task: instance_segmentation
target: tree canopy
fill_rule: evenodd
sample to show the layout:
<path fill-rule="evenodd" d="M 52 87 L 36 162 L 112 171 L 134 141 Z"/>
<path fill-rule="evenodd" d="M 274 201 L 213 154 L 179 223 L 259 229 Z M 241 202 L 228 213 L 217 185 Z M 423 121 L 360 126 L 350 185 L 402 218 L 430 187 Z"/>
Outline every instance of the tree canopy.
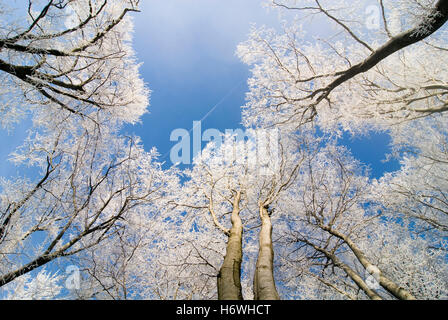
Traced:
<path fill-rule="evenodd" d="M 237 55 L 251 70 L 246 101 L 242 109 L 243 130 L 210 135 L 208 142 L 187 168 L 163 162 L 156 149 L 137 136 L 125 133 L 123 126 L 137 124 L 148 111 L 150 91 L 141 75 L 132 40 L 133 14 L 141 14 L 138 0 L 29 0 L 19 6 L 0 0 L 0 124 L 4 130 L 20 125 L 27 118 L 33 120 L 27 137 L 11 155 L 12 164 L 33 169 L 0 179 L 0 299 L 202 299 L 243 300 L 314 299 L 383 300 L 448 299 L 448 81 L 447 38 L 448 0 L 379 0 L 367 7 L 363 1 L 297 0 L 275 0 L 264 2 L 285 18 L 281 29 L 253 25 L 247 40 L 237 45 Z M 400 162 L 400 168 L 373 179 L 369 167 L 354 156 L 341 137 L 345 132 L 357 137 L 381 131 L 391 137 L 391 157 Z M 69 279 L 57 271 L 74 271 Z"/>

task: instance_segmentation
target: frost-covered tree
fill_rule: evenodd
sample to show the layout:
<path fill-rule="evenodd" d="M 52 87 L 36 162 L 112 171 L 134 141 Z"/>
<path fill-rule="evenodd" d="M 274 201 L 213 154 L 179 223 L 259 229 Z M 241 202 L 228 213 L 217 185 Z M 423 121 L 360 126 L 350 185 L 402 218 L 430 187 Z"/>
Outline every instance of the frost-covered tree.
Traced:
<path fill-rule="evenodd" d="M 416 233 L 411 224 L 400 224 L 396 216 L 387 216 L 377 209 L 382 207 L 376 205 L 373 187 L 361 166 L 349 156 L 347 150 L 330 144 L 307 160 L 303 170 L 296 180 L 296 185 L 290 189 L 286 197 L 281 203 L 287 206 L 283 211 L 288 213 L 281 221 L 284 236 L 278 240 L 281 248 L 283 283 L 290 290 L 297 285 L 300 289 L 295 297 L 312 297 L 360 299 L 430 299 L 446 297 L 446 255 L 444 251 L 431 249 L 431 242 Z M 417 263 L 412 263 L 411 259 L 416 259 Z M 308 288 L 309 283 L 315 284 Z"/>
<path fill-rule="evenodd" d="M 272 243 L 272 227 L 271 216 L 279 197 L 293 181 L 300 165 L 300 156 L 299 139 L 289 139 L 280 135 L 270 135 L 271 140 L 263 145 L 269 149 L 259 150 L 260 144 L 255 143 L 260 140 L 260 132 L 248 130 L 249 140 L 239 140 L 232 136 L 226 136 L 222 145 L 211 142 L 196 159 L 192 169 L 184 172 L 186 180 L 180 200 L 172 201 L 176 206 L 186 208 L 185 222 L 190 230 L 213 227 L 220 236 L 221 243 L 219 252 L 223 258 L 219 261 L 219 256 L 215 256 L 213 262 L 206 260 L 207 264 L 215 266 L 210 270 L 216 272 L 218 299 L 242 299 L 244 289 L 241 284 L 241 276 L 244 251 L 253 256 L 253 249 L 258 247 L 254 265 L 246 264 L 245 268 L 253 268 L 253 294 L 255 299 L 279 299 L 274 278 L 274 255 Z M 259 229 L 258 236 L 250 232 L 243 241 L 243 230 Z M 263 139 L 268 136 L 261 134 Z M 261 163 L 267 163 L 265 168 Z"/>
<path fill-rule="evenodd" d="M 403 292 L 407 292 L 418 300 L 448 300 L 448 290 L 446 254 L 447 244 L 443 243 L 437 248 L 433 248 L 432 241 L 427 239 L 428 236 L 414 231 L 413 224 L 397 222 L 396 217 L 385 217 L 381 222 L 370 225 L 368 232 L 369 236 L 358 244 L 361 251 L 365 252 L 372 264 L 377 267 L 376 271 L 381 273 L 374 275 L 366 274 L 367 278 L 377 282 L 382 286 L 381 281 L 383 277 L 388 278 L 396 284 Z M 388 291 L 382 290 L 383 297 L 396 298 L 396 295 Z"/>
<path fill-rule="evenodd" d="M 315 276 L 317 280 L 327 281 L 343 292 L 348 296 L 352 295 L 345 284 L 333 283 L 332 278 L 328 279 L 327 271 L 334 277 L 335 273 L 340 277 L 342 273 L 351 280 L 351 284 L 364 291 L 367 296 L 373 299 L 380 299 L 379 295 L 366 284 L 363 278 L 340 254 L 345 252 L 343 240 L 332 233 L 336 232 L 346 234 L 357 238 L 364 235 L 365 221 L 370 218 L 365 217 L 363 206 L 367 201 L 368 187 L 369 189 L 368 179 L 348 155 L 344 155 L 347 150 L 339 150 L 334 145 L 329 146 L 306 159 L 306 163 L 293 188 L 288 192 L 287 197 L 282 203 L 287 207 L 283 210 L 289 213 L 284 220 L 286 230 L 281 233 L 285 236 L 280 240 L 284 247 L 285 266 L 299 262 L 301 259 L 305 259 L 301 267 L 311 274 Z M 338 271 L 333 271 L 332 265 L 336 267 Z M 305 278 L 309 274 L 305 273 Z"/>
<path fill-rule="evenodd" d="M 127 227 L 128 221 L 132 221 L 139 212 L 141 206 L 147 206 L 161 197 L 166 190 L 168 179 L 155 160 L 157 155 L 154 151 L 145 152 L 137 138 L 117 136 L 115 131 L 100 130 L 89 120 L 78 126 L 77 132 L 62 125 L 59 131 L 50 130 L 34 134 L 14 157 L 15 161 L 30 165 L 41 170 L 40 177 L 35 180 L 20 178 L 11 181 L 3 180 L 0 199 L 0 287 L 23 275 L 56 259 L 75 255 L 108 239 L 121 236 Z"/>
<path fill-rule="evenodd" d="M 161 197 L 169 180 L 155 160 L 156 151 L 145 152 L 138 138 L 120 135 L 122 123 L 134 123 L 146 112 L 149 92 L 139 75 L 138 67 L 131 44 L 132 21 L 128 13 L 138 11 L 138 1 L 79 0 L 75 1 L 30 0 L 23 3 L 0 1 L 0 61 L 1 125 L 6 129 L 30 114 L 33 122 L 30 135 L 21 147 L 11 155 L 16 165 L 31 166 L 36 172 L 28 177 L 18 177 L 10 180 L 2 179 L 0 193 L 0 285 L 17 286 L 20 281 L 26 284 L 30 272 L 50 262 L 67 258 L 80 259 L 81 255 L 103 242 L 110 244 L 132 235 L 127 233 L 132 221 L 142 219 L 141 206 L 146 206 L 148 220 L 155 201 Z"/>
<path fill-rule="evenodd" d="M 0 111 L 3 126 L 10 125 L 16 122 L 28 112 L 44 114 L 43 118 L 48 122 L 52 121 L 55 114 L 72 115 L 87 117 L 96 122 L 95 111 L 100 110 L 122 120 L 135 123 L 146 110 L 148 91 L 139 75 L 138 68 L 131 45 L 132 22 L 129 16 L 129 12 L 137 11 L 138 1 L 130 0 L 109 1 L 105 0 L 50 0 L 46 1 L 31 0 L 21 3 L 0 1 L 0 91 L 2 95 Z"/>
<path fill-rule="evenodd" d="M 182 271 L 165 263 L 175 256 L 180 259 L 180 253 L 175 247 L 178 229 L 176 229 L 173 219 L 175 212 L 167 208 L 168 197 L 159 192 L 151 202 L 144 203 L 134 210 L 133 214 L 128 216 L 125 224 L 117 234 L 102 241 L 100 246 L 95 246 L 84 251 L 76 256 L 76 261 L 81 267 L 81 287 L 71 291 L 74 297 L 84 299 L 111 299 L 116 300 L 139 299 L 158 299 L 163 300 L 192 299 L 195 288 L 188 288 L 188 284 L 194 284 L 193 280 L 189 282 L 183 280 Z M 166 189 L 174 190 L 176 179 L 172 177 L 166 180 L 165 193 L 170 192 Z M 207 297 L 205 293 L 202 297 Z"/>
<path fill-rule="evenodd" d="M 448 144 L 447 117 L 435 114 L 434 116 L 409 123 L 392 131 L 394 149 L 401 162 L 401 170 L 386 174 L 380 181 L 378 185 L 378 196 L 383 203 L 385 210 L 402 215 L 417 223 L 416 227 L 422 231 L 430 229 L 437 233 L 439 238 L 448 234 L 448 187 L 446 178 L 448 173 Z"/>
<path fill-rule="evenodd" d="M 29 274 L 22 276 L 15 281 L 2 288 L 5 295 L 1 298 L 8 300 L 45 300 L 56 299 L 61 296 L 63 277 L 61 274 L 52 274 L 48 272 L 43 268 L 33 277 Z"/>
<path fill-rule="evenodd" d="M 446 52 L 447 48 L 445 24 L 448 17 L 448 1 L 415 0 L 366 2 L 362 1 L 303 1 L 272 1 L 273 7 L 297 13 L 299 18 L 285 25 L 282 32 L 254 27 L 248 40 L 239 46 L 238 53 L 242 60 L 252 66 L 252 76 L 249 81 L 250 88 L 244 112 L 246 124 L 266 126 L 274 125 L 288 125 L 294 128 L 315 120 L 324 128 L 333 129 L 341 125 L 346 129 L 365 131 L 368 127 L 400 122 L 446 111 L 447 105 Z"/>
<path fill-rule="evenodd" d="M 446 72 L 445 68 L 447 1 L 380 1 L 368 3 L 359 1 L 269 1 L 280 12 L 297 13 L 298 19 L 285 22 L 281 31 L 264 28 L 253 28 L 248 40 L 238 47 L 238 56 L 252 67 L 247 103 L 243 108 L 243 121 L 247 126 L 268 127 L 278 126 L 290 132 L 316 125 L 336 138 L 341 128 L 353 132 L 369 132 L 372 128 L 386 131 L 391 135 L 396 153 L 402 163 L 401 170 L 384 176 L 379 183 L 370 181 L 354 160 L 346 156 L 349 151 L 331 150 L 331 143 L 308 159 L 309 164 L 299 175 L 280 203 L 281 219 L 277 222 L 284 237 L 273 241 L 282 260 L 281 289 L 285 297 L 400 299 L 423 299 L 446 296 L 444 281 L 436 281 L 437 277 L 446 277 L 446 247 L 443 242 L 446 222 L 444 173 L 445 132 L 443 125 L 447 103 Z M 411 265 L 408 258 L 413 255 L 423 263 Z M 301 288 L 297 294 L 291 292 L 289 284 Z M 378 275 L 373 286 L 368 272 Z M 376 230 L 381 230 L 382 240 L 375 239 Z M 438 263 L 442 273 L 433 273 Z M 435 282 L 434 286 L 424 286 L 424 282 Z"/>

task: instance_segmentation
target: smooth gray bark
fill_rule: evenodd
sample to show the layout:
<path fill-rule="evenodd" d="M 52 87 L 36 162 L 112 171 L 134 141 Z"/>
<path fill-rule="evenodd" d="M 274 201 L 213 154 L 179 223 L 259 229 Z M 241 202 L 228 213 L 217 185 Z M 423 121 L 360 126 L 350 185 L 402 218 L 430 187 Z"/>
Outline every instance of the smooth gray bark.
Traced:
<path fill-rule="evenodd" d="M 242 300 L 241 284 L 240 279 L 241 273 L 242 251 L 242 239 L 243 227 L 241 219 L 239 215 L 240 212 L 239 205 L 241 194 L 237 193 L 234 200 L 232 214 L 231 218 L 232 226 L 228 240 L 225 257 L 217 278 L 218 296 L 218 300 Z"/>
<path fill-rule="evenodd" d="M 262 224 L 259 236 L 259 249 L 254 278 L 254 284 L 253 288 L 255 300 L 280 300 L 275 284 L 273 269 L 274 252 L 272 242 L 272 225 L 270 216 L 267 207 L 263 206 L 260 206 L 260 216 Z"/>

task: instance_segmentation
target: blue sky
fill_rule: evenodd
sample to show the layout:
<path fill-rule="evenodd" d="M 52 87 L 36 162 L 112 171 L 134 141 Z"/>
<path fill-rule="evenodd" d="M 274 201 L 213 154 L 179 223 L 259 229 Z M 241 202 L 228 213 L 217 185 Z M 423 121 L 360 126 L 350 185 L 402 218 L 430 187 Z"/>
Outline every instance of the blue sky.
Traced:
<path fill-rule="evenodd" d="M 168 154 L 174 143 L 169 140 L 171 132 L 177 128 L 192 129 L 193 121 L 202 119 L 213 109 L 211 113 L 202 122 L 202 129 L 215 128 L 221 131 L 240 127 L 241 119 L 241 107 L 244 103 L 244 97 L 247 90 L 246 82 L 249 75 L 248 68 L 238 60 L 235 54 L 237 44 L 246 39 L 252 22 L 273 25 L 277 22 L 276 15 L 268 13 L 260 4 L 259 0 L 231 1 L 213 0 L 171 0 L 169 1 L 146 1 L 142 3 L 142 12 L 134 15 L 135 19 L 134 47 L 139 60 L 143 62 L 142 75 L 152 91 L 150 113 L 143 118 L 143 124 L 128 129 L 143 138 L 146 148 L 156 145 L 162 156 Z M 169 154 L 165 159 L 169 161 Z"/>
<path fill-rule="evenodd" d="M 247 90 L 246 82 L 250 74 L 248 67 L 239 61 L 235 54 L 236 46 L 247 38 L 252 23 L 274 27 L 279 27 L 278 13 L 263 7 L 260 0 L 171 0 L 169 1 L 146 1 L 142 3 L 142 12 L 134 15 L 135 22 L 134 46 L 139 60 L 143 62 L 141 70 L 142 75 L 152 91 L 150 113 L 143 118 L 142 124 L 126 129 L 142 137 L 146 148 L 156 146 L 167 164 L 171 164 L 169 157 L 169 152 L 176 142 L 171 142 L 169 138 L 172 131 L 177 128 L 192 129 L 193 121 L 200 120 L 213 110 L 202 122 L 202 132 L 211 127 L 222 131 L 241 127 L 241 107 L 244 103 Z M 385 170 L 390 171 L 398 168 L 397 163 L 382 163 L 388 151 L 389 140 L 387 135 L 381 134 L 368 137 L 354 139 L 346 135 L 343 141 L 348 145 L 358 159 L 372 167 L 372 176 L 379 177 Z"/>
<path fill-rule="evenodd" d="M 141 13 L 133 14 L 135 23 L 134 44 L 138 60 L 142 62 L 141 75 L 152 91 L 151 98 L 150 113 L 144 116 L 140 125 L 125 127 L 126 131 L 141 136 L 147 150 L 156 146 L 167 165 L 171 165 L 169 151 L 177 143 L 170 141 L 170 133 L 177 128 L 191 129 L 194 121 L 202 119 L 208 114 L 202 122 L 202 132 L 211 127 L 222 131 L 241 127 L 241 107 L 244 103 L 247 87 L 246 83 L 250 73 L 248 67 L 239 61 L 235 54 L 236 46 L 247 38 L 251 24 L 264 25 L 275 27 L 279 25 L 277 13 L 262 7 L 260 0 L 152 0 L 141 1 Z M 389 138 L 385 135 L 374 135 L 368 138 L 350 140 L 348 136 L 343 140 L 352 150 L 356 158 L 371 166 L 373 176 L 378 177 L 386 170 L 390 171 L 398 168 L 397 163 L 381 163 L 388 148 Z M 1 147 L 0 152 L 0 176 L 12 176 L 19 170 L 7 162 L 8 154 L 24 140 L 29 122 L 25 121 L 10 132 L 0 130 Z"/>

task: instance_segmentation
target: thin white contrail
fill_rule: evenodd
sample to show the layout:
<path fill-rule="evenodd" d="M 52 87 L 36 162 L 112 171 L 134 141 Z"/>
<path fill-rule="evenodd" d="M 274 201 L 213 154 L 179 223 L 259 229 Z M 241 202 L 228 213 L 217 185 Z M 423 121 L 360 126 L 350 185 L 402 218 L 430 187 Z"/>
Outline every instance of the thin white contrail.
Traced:
<path fill-rule="evenodd" d="M 236 88 L 240 86 L 245 80 L 242 80 L 239 82 L 217 103 L 199 120 L 199 123 L 201 123 L 211 115 L 216 109 L 219 106 L 234 92 Z M 196 127 L 195 124 L 188 132 L 188 133 L 181 137 L 184 138 L 192 132 Z M 164 159 L 170 154 L 171 150 L 164 155 L 163 156 L 161 159 L 162 160 Z"/>
<path fill-rule="evenodd" d="M 238 84 L 231 89 L 210 111 L 206 112 L 208 113 L 201 119 L 200 120 L 201 122 L 205 120 L 211 113 L 213 113 L 216 108 L 221 104 L 234 92 L 236 88 L 240 86 L 245 80 L 241 80 Z M 193 130 L 193 128 L 189 131 Z"/>

